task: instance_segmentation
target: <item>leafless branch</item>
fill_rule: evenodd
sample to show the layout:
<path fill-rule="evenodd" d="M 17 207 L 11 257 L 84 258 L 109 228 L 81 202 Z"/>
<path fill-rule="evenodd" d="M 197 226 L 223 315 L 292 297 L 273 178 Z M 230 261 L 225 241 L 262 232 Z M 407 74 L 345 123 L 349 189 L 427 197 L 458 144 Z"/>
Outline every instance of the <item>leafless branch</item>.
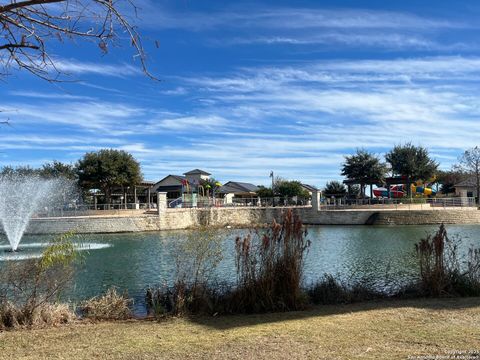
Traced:
<path fill-rule="evenodd" d="M 0 4 L 0 77 L 9 73 L 10 68 L 24 69 L 37 76 L 49 81 L 57 81 L 61 73 L 55 65 L 55 61 L 48 52 L 47 45 L 54 41 L 62 42 L 66 39 L 89 39 L 95 41 L 103 52 L 108 52 L 109 45 L 119 41 L 119 34 L 126 34 L 133 49 L 135 59 L 139 59 L 142 70 L 150 78 L 155 79 L 149 72 L 146 65 L 146 55 L 139 35 L 136 28 L 120 10 L 122 3 L 131 7 L 136 14 L 137 10 L 132 0 L 25 0 L 21 1 L 9 0 L 7 4 Z"/>

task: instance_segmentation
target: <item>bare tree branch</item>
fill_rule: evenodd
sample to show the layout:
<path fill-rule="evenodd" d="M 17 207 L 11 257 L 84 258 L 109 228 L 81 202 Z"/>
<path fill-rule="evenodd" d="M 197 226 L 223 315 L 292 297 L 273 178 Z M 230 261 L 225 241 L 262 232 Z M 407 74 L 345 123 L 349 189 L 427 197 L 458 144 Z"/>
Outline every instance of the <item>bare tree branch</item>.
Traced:
<path fill-rule="evenodd" d="M 57 81 L 61 73 L 55 65 L 55 61 L 48 52 L 47 45 L 54 41 L 62 42 L 66 39 L 89 39 L 95 41 L 102 52 L 108 52 L 109 45 L 119 41 L 119 34 L 126 34 L 134 53 L 133 58 L 138 59 L 143 72 L 151 78 L 155 79 L 149 72 L 146 65 L 146 55 L 136 27 L 132 25 L 120 9 L 120 5 L 125 4 L 131 7 L 136 14 L 136 8 L 132 0 L 25 0 L 21 1 L 9 0 L 8 4 L 0 5 L 0 77 L 8 74 L 11 68 L 24 69 L 39 77 L 49 81 Z"/>

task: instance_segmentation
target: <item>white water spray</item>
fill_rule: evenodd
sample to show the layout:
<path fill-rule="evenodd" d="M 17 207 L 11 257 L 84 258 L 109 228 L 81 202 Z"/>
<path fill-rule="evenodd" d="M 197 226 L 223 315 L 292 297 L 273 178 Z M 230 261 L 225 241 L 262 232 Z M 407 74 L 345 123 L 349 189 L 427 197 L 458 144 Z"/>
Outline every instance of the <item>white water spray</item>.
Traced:
<path fill-rule="evenodd" d="M 16 251 L 31 218 L 35 213 L 49 206 L 53 206 L 59 203 L 60 199 L 64 201 L 65 196 L 66 182 L 64 179 L 45 179 L 38 176 L 7 175 L 0 178 L 0 220 L 11 247 L 12 251 Z"/>

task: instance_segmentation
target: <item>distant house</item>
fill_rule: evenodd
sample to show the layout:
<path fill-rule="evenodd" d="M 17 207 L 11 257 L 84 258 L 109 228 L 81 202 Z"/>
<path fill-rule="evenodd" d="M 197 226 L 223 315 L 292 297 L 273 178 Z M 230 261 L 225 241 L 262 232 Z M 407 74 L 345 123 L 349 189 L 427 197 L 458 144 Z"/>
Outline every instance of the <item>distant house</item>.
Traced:
<path fill-rule="evenodd" d="M 205 171 L 199 169 L 195 169 L 182 174 L 185 176 L 177 175 L 169 175 L 153 185 L 150 191 L 155 194 L 158 192 L 166 192 L 168 200 L 180 198 L 184 192 L 196 192 L 198 186 L 202 180 L 208 180 L 211 174 Z"/>
<path fill-rule="evenodd" d="M 241 182 L 229 181 L 222 186 L 218 189 L 217 193 L 224 196 L 224 200 L 225 204 L 230 204 L 233 202 L 233 198 L 252 198 L 256 197 L 256 192 L 259 188 L 254 184 Z"/>
<path fill-rule="evenodd" d="M 478 196 L 477 192 L 476 183 L 476 176 L 472 176 L 457 184 L 455 184 L 455 193 L 457 196 L 466 197 L 476 197 Z"/>
<path fill-rule="evenodd" d="M 302 183 L 301 185 L 303 189 L 304 189 L 308 192 L 310 197 L 312 196 L 313 192 L 317 192 L 320 190 L 314 186 L 308 184 L 304 184 Z"/>
<path fill-rule="evenodd" d="M 151 191 L 152 193 L 163 192 L 167 192 L 167 199 L 175 199 L 181 196 L 183 191 L 183 184 L 187 177 L 176 175 L 169 175 L 164 178 L 152 186 Z"/>
<path fill-rule="evenodd" d="M 200 184 L 202 180 L 207 180 L 209 179 L 211 174 L 205 171 L 198 169 L 194 169 L 183 174 L 186 178 L 190 185 L 197 186 Z"/>

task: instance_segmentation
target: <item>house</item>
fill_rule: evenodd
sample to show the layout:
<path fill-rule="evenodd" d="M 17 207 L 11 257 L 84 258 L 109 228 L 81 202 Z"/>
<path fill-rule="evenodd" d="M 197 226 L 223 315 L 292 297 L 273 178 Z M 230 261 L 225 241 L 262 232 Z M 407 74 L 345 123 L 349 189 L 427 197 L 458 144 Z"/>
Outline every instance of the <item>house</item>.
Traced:
<path fill-rule="evenodd" d="M 181 197 L 183 191 L 183 187 L 185 180 L 186 182 L 186 177 L 177 175 L 168 175 L 153 185 L 149 192 L 156 194 L 158 192 L 167 192 L 167 199 L 175 199 Z"/>
<path fill-rule="evenodd" d="M 319 192 L 318 188 L 317 188 L 314 186 L 307 184 L 302 183 L 301 185 L 303 189 L 305 189 L 308 193 L 310 197 L 312 196 L 313 192 Z"/>
<path fill-rule="evenodd" d="M 455 191 L 456 196 L 465 197 L 476 197 L 478 196 L 477 191 L 477 183 L 476 176 L 472 176 L 461 182 L 459 183 L 454 185 Z"/>
<path fill-rule="evenodd" d="M 183 174 L 190 185 L 195 187 L 197 186 L 203 181 L 209 180 L 211 174 L 205 171 L 198 169 L 194 169 Z"/>
<path fill-rule="evenodd" d="M 204 180 L 208 180 L 211 174 L 205 171 L 199 169 L 195 169 L 182 174 L 185 176 L 177 175 L 169 175 L 159 181 L 152 186 L 150 190 L 151 193 L 155 194 L 158 192 L 167 192 L 167 199 L 171 200 L 181 197 L 184 192 L 196 192 L 199 184 Z"/>
<path fill-rule="evenodd" d="M 233 198 L 240 199 L 253 198 L 257 198 L 256 192 L 259 188 L 254 184 L 241 182 L 229 181 L 222 186 L 218 189 L 217 193 L 224 196 L 224 204 L 230 204 L 233 202 Z"/>

